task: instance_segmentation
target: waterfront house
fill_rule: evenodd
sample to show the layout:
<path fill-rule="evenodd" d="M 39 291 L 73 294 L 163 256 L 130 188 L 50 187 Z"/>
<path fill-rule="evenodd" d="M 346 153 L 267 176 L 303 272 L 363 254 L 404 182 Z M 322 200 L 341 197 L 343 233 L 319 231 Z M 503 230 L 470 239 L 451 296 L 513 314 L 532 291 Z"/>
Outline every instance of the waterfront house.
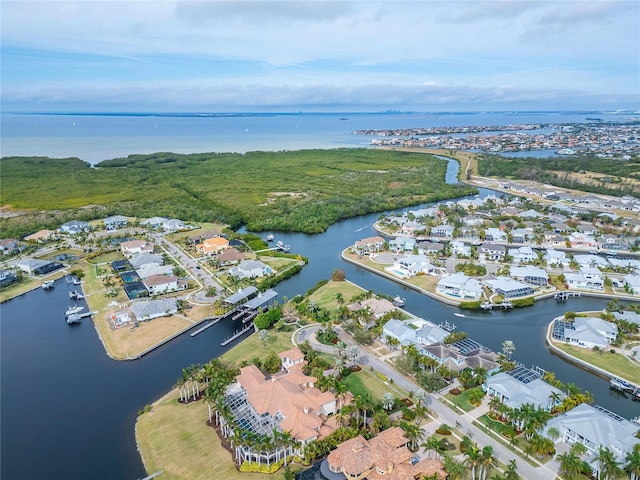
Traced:
<path fill-rule="evenodd" d="M 416 246 L 417 243 L 415 239 L 410 237 L 397 237 L 388 241 L 388 246 L 389 250 L 397 253 L 412 252 Z"/>
<path fill-rule="evenodd" d="M 18 278 L 17 274 L 15 272 L 8 270 L 0 270 L 0 288 L 3 288 L 8 286 L 16 282 L 17 282 Z"/>
<path fill-rule="evenodd" d="M 538 255 L 532 248 L 527 246 L 522 247 L 509 249 L 509 256 L 512 257 L 514 264 L 532 262 L 538 259 Z"/>
<path fill-rule="evenodd" d="M 503 245 L 499 245 L 492 243 L 486 242 L 481 244 L 479 248 L 479 253 L 485 256 L 486 259 L 493 260 L 503 260 L 506 255 L 506 247 Z"/>
<path fill-rule="evenodd" d="M 408 441 L 402 428 L 398 427 L 392 427 L 379 433 L 368 441 L 361 435 L 338 444 L 337 448 L 330 452 L 327 458 L 328 467 L 333 474 L 342 475 L 350 480 L 359 480 L 365 478 L 369 480 L 414 480 L 418 478 L 435 477 L 441 480 L 447 479 L 448 475 L 440 461 L 436 459 L 425 458 L 417 462 L 411 460 L 414 455 L 407 447 Z"/>
<path fill-rule="evenodd" d="M 55 237 L 55 232 L 51 230 L 44 229 L 36 232 L 25 237 L 24 236 L 24 240 L 30 242 L 43 242 L 47 240 L 51 239 Z"/>
<path fill-rule="evenodd" d="M 482 287 L 479 281 L 468 276 L 461 272 L 458 272 L 441 279 L 437 284 L 436 291 L 441 294 L 455 297 L 461 300 L 478 300 L 482 294 Z"/>
<path fill-rule="evenodd" d="M 630 323 L 633 323 L 640 326 L 640 314 L 632 311 L 626 310 L 622 312 L 611 312 L 617 320 L 623 320 Z"/>
<path fill-rule="evenodd" d="M 353 312 L 360 311 L 365 311 L 369 312 L 370 316 L 366 318 L 360 318 L 359 320 L 362 326 L 367 329 L 373 327 L 378 319 L 382 318 L 386 314 L 397 309 L 392 302 L 386 299 L 372 297 L 365 300 L 347 305 L 348 309 Z"/>
<path fill-rule="evenodd" d="M 169 316 L 178 312 L 177 303 L 177 298 L 164 298 L 162 299 L 150 299 L 135 301 L 131 303 L 131 310 L 137 321 L 146 321 L 165 316 Z"/>
<path fill-rule="evenodd" d="M 549 411 L 561 404 L 566 395 L 560 390 L 543 381 L 539 372 L 521 367 L 517 367 L 509 372 L 502 372 L 488 377 L 481 388 L 491 397 L 496 397 L 503 403 L 513 409 L 519 408 L 525 404 L 531 404 L 537 407 Z"/>
<path fill-rule="evenodd" d="M 482 281 L 490 290 L 506 299 L 520 298 L 534 294 L 534 289 L 528 285 L 508 277 L 498 277 Z"/>
<path fill-rule="evenodd" d="M 87 232 L 91 230 L 89 223 L 83 221 L 79 221 L 73 220 L 74 221 L 67 222 L 59 227 L 60 232 L 65 233 L 72 235 L 78 234 L 83 232 Z"/>
<path fill-rule="evenodd" d="M 146 264 L 136 269 L 136 272 L 141 279 L 145 279 L 155 275 L 172 275 L 174 268 L 172 265 L 161 265 L 154 263 L 149 263 L 151 264 Z"/>
<path fill-rule="evenodd" d="M 636 295 L 640 295 L 640 275 L 624 275 L 623 279 L 625 287 L 628 288 L 630 293 Z"/>
<path fill-rule="evenodd" d="M 408 236 L 414 235 L 416 231 L 424 230 L 424 225 L 414 220 L 409 220 L 404 223 L 401 227 L 400 232 L 404 235 L 410 235 Z"/>
<path fill-rule="evenodd" d="M 63 263 L 30 258 L 24 258 L 18 260 L 13 263 L 13 266 L 30 275 L 44 275 L 60 269 L 64 267 Z"/>
<path fill-rule="evenodd" d="M 225 402 L 237 425 L 241 425 L 246 430 L 257 437 L 271 436 L 274 431 L 290 433 L 296 443 L 295 447 L 273 445 L 270 449 L 259 448 L 254 451 L 250 446 L 241 446 L 236 452 L 241 461 L 255 461 L 259 458 L 282 456 L 285 448 L 294 448 L 296 453 L 300 453 L 305 444 L 314 440 L 319 440 L 331 434 L 337 427 L 336 417 L 332 416 L 337 410 L 337 403 L 335 395 L 328 391 L 324 393 L 315 387 L 316 378 L 303 374 L 302 369 L 306 362 L 299 361 L 301 354 L 293 353 L 294 349 L 283 353 L 281 357 L 282 371 L 267 377 L 254 365 L 241 368 L 235 382 L 226 389 Z M 224 428 L 223 433 L 230 436 L 234 433 L 232 428 Z M 342 400 L 343 405 L 349 402 L 350 396 Z"/>
<path fill-rule="evenodd" d="M 124 216 L 120 215 L 116 215 L 114 216 L 108 217 L 103 220 L 104 225 L 105 229 L 109 230 L 113 230 L 127 227 L 128 223 L 128 219 Z"/>
<path fill-rule="evenodd" d="M 208 238 L 196 245 L 196 249 L 203 255 L 210 255 L 215 254 L 229 247 L 229 242 L 226 238 L 219 236 Z"/>
<path fill-rule="evenodd" d="M 132 241 L 122 242 L 120 245 L 121 251 L 124 256 L 129 258 L 137 254 L 144 253 L 153 253 L 155 245 L 151 242 L 144 240 L 130 240 Z"/>
<path fill-rule="evenodd" d="M 402 272 L 403 276 L 414 276 L 420 273 L 425 274 L 435 274 L 435 266 L 431 264 L 425 255 L 405 255 L 407 256 L 400 257 L 395 261 L 392 268 L 390 269 L 391 273 L 398 271 Z"/>
<path fill-rule="evenodd" d="M 229 306 L 236 306 L 243 302 L 247 301 L 255 297 L 259 292 L 255 286 L 251 285 L 237 291 L 237 292 L 223 299 L 223 302 Z"/>
<path fill-rule="evenodd" d="M 248 278 L 250 279 L 262 277 L 272 272 L 271 268 L 262 262 L 257 260 L 244 260 L 236 266 L 229 268 L 228 275 L 236 276 L 241 279 Z"/>
<path fill-rule="evenodd" d="M 185 229 L 186 227 L 185 223 L 181 220 L 177 219 L 168 219 L 162 223 L 162 228 L 165 232 L 169 233 L 174 232 Z"/>
<path fill-rule="evenodd" d="M 607 348 L 610 343 L 615 340 L 618 334 L 618 329 L 615 323 L 606 321 L 595 317 L 577 317 L 571 322 L 564 322 L 559 325 L 563 328 L 554 329 L 554 337 L 561 341 L 577 346 L 585 348 L 592 348 L 597 347 L 601 349 Z"/>
<path fill-rule="evenodd" d="M 357 252 L 361 254 L 369 254 L 379 252 L 383 250 L 385 243 L 385 239 L 379 236 L 374 236 L 355 241 L 354 247 Z"/>
<path fill-rule="evenodd" d="M 541 286 L 546 286 L 549 281 L 549 276 L 545 270 L 534 266 L 527 265 L 522 267 L 516 266 L 510 268 L 510 276 L 516 280 L 521 281 L 530 285 Z"/>
<path fill-rule="evenodd" d="M 179 282 L 179 277 L 171 275 L 155 274 L 143 279 L 142 282 L 150 295 L 157 295 L 175 291 L 186 288 L 187 286 L 186 282 Z"/>
<path fill-rule="evenodd" d="M 443 243 L 435 242 L 417 242 L 417 248 L 418 254 L 425 255 L 431 255 L 438 256 L 444 252 L 445 246 Z"/>
<path fill-rule="evenodd" d="M 582 403 L 573 409 L 550 420 L 543 429 L 543 436 L 550 437 L 548 433 L 551 428 L 561 432 L 555 443 L 563 442 L 569 445 L 580 443 L 586 447 L 587 451 L 585 458 L 592 470 L 593 478 L 599 478 L 599 466 L 598 455 L 601 448 L 606 447 L 613 453 L 616 461 L 620 466 L 626 463 L 625 458 L 640 441 L 636 435 L 640 429 L 639 425 L 599 406 L 592 406 L 586 403 Z"/>
<path fill-rule="evenodd" d="M 500 366 L 497 361 L 498 357 L 496 353 L 469 338 L 447 345 L 443 343 L 437 343 L 429 345 L 424 345 L 421 350 L 421 353 L 437 361 L 439 365 L 444 365 L 454 371 L 460 371 L 466 368 L 483 368 L 490 374 L 499 370 Z"/>
<path fill-rule="evenodd" d="M 420 326 L 415 332 L 415 343 L 422 346 L 445 342 L 444 341 L 450 333 L 450 332 L 430 322 L 422 320 L 419 322 Z"/>
<path fill-rule="evenodd" d="M 383 329 L 382 338 L 386 339 L 388 337 L 396 338 L 400 343 L 403 346 L 415 343 L 416 328 L 410 324 L 397 319 L 391 319 L 383 325 Z"/>

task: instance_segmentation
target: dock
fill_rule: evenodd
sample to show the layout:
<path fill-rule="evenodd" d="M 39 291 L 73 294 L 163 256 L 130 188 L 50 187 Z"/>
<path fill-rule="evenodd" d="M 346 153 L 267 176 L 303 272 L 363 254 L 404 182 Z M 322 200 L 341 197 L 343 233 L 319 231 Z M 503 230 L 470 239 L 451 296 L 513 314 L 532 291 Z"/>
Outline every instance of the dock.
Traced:
<path fill-rule="evenodd" d="M 493 310 L 494 308 L 511 309 L 513 308 L 513 304 L 508 301 L 500 303 L 484 302 L 482 302 L 480 306 L 483 310 L 488 311 Z"/>
<path fill-rule="evenodd" d="M 232 336 L 228 338 L 220 344 L 220 345 L 224 347 L 225 346 L 232 342 L 244 334 L 248 331 L 255 328 L 253 324 L 250 324 L 238 331 Z"/>
<path fill-rule="evenodd" d="M 77 313 L 75 314 L 69 315 L 66 319 L 67 324 L 71 325 L 80 323 L 80 320 L 98 313 L 96 310 L 92 312 Z"/>
<path fill-rule="evenodd" d="M 559 291 L 561 292 L 556 292 L 554 295 L 554 299 L 557 301 L 564 301 L 568 299 L 568 298 L 577 297 L 579 298 L 581 296 L 581 292 L 569 291 Z"/>
<path fill-rule="evenodd" d="M 77 291 L 78 290 L 72 290 L 74 291 L 69 291 L 69 295 L 70 299 L 77 300 L 84 299 L 84 295 Z"/>
<path fill-rule="evenodd" d="M 221 316 L 211 321 L 198 329 L 190 334 L 191 337 L 195 337 L 195 336 L 209 328 L 225 318 L 225 316 Z"/>

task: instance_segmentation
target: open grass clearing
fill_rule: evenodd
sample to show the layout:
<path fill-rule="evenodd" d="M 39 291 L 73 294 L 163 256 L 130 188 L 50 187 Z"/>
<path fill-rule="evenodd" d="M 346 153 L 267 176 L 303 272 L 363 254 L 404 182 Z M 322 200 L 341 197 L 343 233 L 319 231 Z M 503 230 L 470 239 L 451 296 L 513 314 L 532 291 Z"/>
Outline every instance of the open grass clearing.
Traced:
<path fill-rule="evenodd" d="M 466 412 L 469 412 L 479 407 L 473 405 L 469 403 L 469 397 L 472 393 L 471 392 L 480 388 L 479 386 L 475 388 L 462 391 L 462 393 L 458 395 L 454 395 L 448 392 L 445 396 L 446 399 Z"/>
<path fill-rule="evenodd" d="M 315 302 L 319 307 L 331 311 L 335 311 L 338 305 L 336 301 L 336 295 L 340 293 L 345 303 L 349 303 L 350 299 L 357 295 L 361 294 L 366 291 L 349 281 L 330 281 L 314 292 L 309 296 L 309 300 Z"/>
<path fill-rule="evenodd" d="M 553 342 L 554 345 L 566 353 L 602 369 L 614 375 L 636 384 L 640 384 L 640 368 L 624 355 L 619 353 L 611 353 L 607 350 L 595 351 L 570 345 L 560 342 Z"/>
<path fill-rule="evenodd" d="M 391 393 L 399 399 L 408 397 L 408 393 L 403 389 L 393 384 L 386 382 L 374 372 L 365 368 L 348 376 L 344 381 L 350 391 L 355 395 L 361 394 L 365 392 L 370 393 L 374 400 L 381 401 L 385 393 Z"/>
<path fill-rule="evenodd" d="M 254 334 L 242 341 L 224 353 L 220 358 L 224 362 L 229 365 L 239 366 L 242 361 L 251 362 L 252 358 L 259 357 L 264 360 L 271 352 L 279 353 L 294 348 L 291 340 L 292 332 L 277 332 L 272 329 L 268 331 L 268 339 L 264 344 L 259 338 L 259 336 Z"/>

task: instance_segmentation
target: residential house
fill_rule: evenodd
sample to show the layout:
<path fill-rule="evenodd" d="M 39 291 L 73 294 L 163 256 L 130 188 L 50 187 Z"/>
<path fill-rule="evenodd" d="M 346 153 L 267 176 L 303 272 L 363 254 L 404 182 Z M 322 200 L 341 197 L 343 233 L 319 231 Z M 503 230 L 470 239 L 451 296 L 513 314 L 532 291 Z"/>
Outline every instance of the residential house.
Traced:
<path fill-rule="evenodd" d="M 44 229 L 27 236 L 23 240 L 30 242 L 43 242 L 52 238 L 55 237 L 55 232 L 50 230 Z"/>
<path fill-rule="evenodd" d="M 87 232 L 91 230 L 89 223 L 82 221 L 78 221 L 74 220 L 74 221 L 67 222 L 60 226 L 59 230 L 63 233 L 67 233 L 68 234 L 73 235 L 84 232 Z"/>
<path fill-rule="evenodd" d="M 625 287 L 629 289 L 630 293 L 636 295 L 640 295 L 640 275 L 624 275 L 623 279 Z"/>
<path fill-rule="evenodd" d="M 329 470 L 334 474 L 341 474 L 349 480 L 359 480 L 365 478 L 369 480 L 414 480 L 418 478 L 434 477 L 440 480 L 445 480 L 448 476 L 441 462 L 437 459 L 425 458 L 418 462 L 412 462 L 413 453 L 407 448 L 408 440 L 400 427 L 392 427 L 379 433 L 368 441 L 361 435 L 339 444 L 336 449 L 330 452 L 327 458 Z"/>
<path fill-rule="evenodd" d="M 507 242 L 507 235 L 504 231 L 494 227 L 485 229 L 485 240 L 488 242 Z"/>
<path fill-rule="evenodd" d="M 415 343 L 422 346 L 431 345 L 438 343 L 443 343 L 444 341 L 450 333 L 450 332 L 428 321 L 420 320 L 418 323 L 419 327 L 417 331 L 415 331 Z"/>
<path fill-rule="evenodd" d="M 492 243 L 485 242 L 479 246 L 479 253 L 485 256 L 486 259 L 493 260 L 504 260 L 506 253 L 506 247 L 503 245 L 499 245 Z"/>
<path fill-rule="evenodd" d="M 549 266 L 562 266 L 562 267 L 570 265 L 570 261 L 565 252 L 563 251 L 559 251 L 552 249 L 547 249 L 545 252 L 544 258 Z"/>
<path fill-rule="evenodd" d="M 481 218 L 476 216 L 467 216 L 461 219 L 464 225 L 472 227 L 475 226 L 480 226 L 484 223 L 484 219 Z"/>
<path fill-rule="evenodd" d="M 433 255 L 438 256 L 444 252 L 445 246 L 443 243 L 435 242 L 418 242 L 417 247 L 418 253 L 422 255 Z"/>
<path fill-rule="evenodd" d="M 0 270 L 0 288 L 4 288 L 16 282 L 17 282 L 18 278 L 17 274 L 15 272 L 8 270 Z"/>
<path fill-rule="evenodd" d="M 141 279 L 145 279 L 157 275 L 172 275 L 174 268 L 172 265 L 161 265 L 154 263 L 149 263 L 151 264 L 146 264 L 136 269 L 136 272 Z"/>
<path fill-rule="evenodd" d="M 561 432 L 555 443 L 563 442 L 569 445 L 580 443 L 586 447 L 587 451 L 585 458 L 592 470 L 592 475 L 595 479 L 600 477 L 599 472 L 600 464 L 598 457 L 601 448 L 607 447 L 614 455 L 616 461 L 620 466 L 626 463 L 625 457 L 629 454 L 640 441 L 637 434 L 640 429 L 639 425 L 599 406 L 592 406 L 586 403 L 582 403 L 576 407 L 550 420 L 546 425 L 542 433 L 544 437 L 552 438 L 549 434 L 550 428 Z"/>
<path fill-rule="evenodd" d="M 155 245 L 151 242 L 144 240 L 130 240 L 132 241 L 122 242 L 120 246 L 122 254 L 126 257 L 131 257 L 137 254 L 144 253 L 153 253 Z"/>
<path fill-rule="evenodd" d="M 440 225 L 432 227 L 431 232 L 431 236 L 434 237 L 448 239 L 452 238 L 455 228 L 451 225 Z"/>
<path fill-rule="evenodd" d="M 278 355 L 281 361 L 282 366 L 282 370 L 289 372 L 296 365 L 301 364 L 305 361 L 304 354 L 296 347 L 291 349 L 284 352 L 280 352 Z"/>
<path fill-rule="evenodd" d="M 409 237 L 398 237 L 391 239 L 388 243 L 388 247 L 390 251 L 398 253 L 403 252 L 412 252 L 417 244 L 416 239 Z"/>
<path fill-rule="evenodd" d="M 391 319 L 383 325 L 382 338 L 392 337 L 398 340 L 403 346 L 415 343 L 416 328 L 407 322 L 395 319 Z"/>
<path fill-rule="evenodd" d="M 141 222 L 142 227 L 143 226 L 144 226 L 155 229 L 161 227 L 168 219 L 164 217 L 153 217 Z"/>
<path fill-rule="evenodd" d="M 567 238 L 561 235 L 554 233 L 550 233 L 548 232 L 544 234 L 544 241 L 545 245 L 566 247 L 567 243 Z"/>
<path fill-rule="evenodd" d="M 618 334 L 618 329 L 615 323 L 606 321 L 595 317 L 577 317 L 571 322 L 561 322 L 558 329 L 554 328 L 554 338 L 576 346 L 593 349 L 592 348 L 596 347 L 603 349 L 607 348 L 609 344 L 615 340 Z"/>
<path fill-rule="evenodd" d="M 470 257 L 472 252 L 471 251 L 471 246 L 467 245 L 461 241 L 454 240 L 449 243 L 450 254 L 454 255 L 468 257 Z"/>
<path fill-rule="evenodd" d="M 0 240 L 0 252 L 4 255 L 10 255 L 19 252 L 20 248 L 19 247 L 19 242 L 17 239 L 5 238 Z"/>
<path fill-rule="evenodd" d="M 622 259 L 614 258 L 609 258 L 608 260 L 611 265 L 615 267 L 628 268 L 630 269 L 631 273 L 640 274 L 640 260 L 633 259 L 629 258 Z"/>
<path fill-rule="evenodd" d="M 116 215 L 114 216 L 108 217 L 103 220 L 104 225 L 107 230 L 113 230 L 127 227 L 128 223 L 128 219 L 124 216 L 120 215 Z"/>
<path fill-rule="evenodd" d="M 510 299 L 528 296 L 534 294 L 534 289 L 528 285 L 508 277 L 497 277 L 493 279 L 484 280 L 483 284 L 487 286 L 495 293 L 502 296 L 505 299 Z"/>
<path fill-rule="evenodd" d="M 425 227 L 421 223 L 414 220 L 409 220 L 402 225 L 400 230 L 401 234 L 410 236 L 414 235 L 416 231 L 424 230 Z"/>
<path fill-rule="evenodd" d="M 196 249 L 203 255 L 209 255 L 216 254 L 221 251 L 229 247 L 229 243 L 228 239 L 220 236 L 208 238 L 201 243 L 196 245 Z"/>
<path fill-rule="evenodd" d="M 626 311 L 620 312 L 611 312 L 617 320 L 623 320 L 630 323 L 633 323 L 640 326 L 640 314 L 632 311 Z"/>
<path fill-rule="evenodd" d="M 356 241 L 354 245 L 356 251 L 365 254 L 369 254 L 379 252 L 383 250 L 385 243 L 385 239 L 379 236 L 372 236 L 374 237 L 369 237 Z"/>
<path fill-rule="evenodd" d="M 479 281 L 468 276 L 461 272 L 458 272 L 443 278 L 439 281 L 436 288 L 436 292 L 442 294 L 458 298 L 462 300 L 478 300 L 482 294 L 482 287 Z"/>
<path fill-rule="evenodd" d="M 609 266 L 609 261 L 602 256 L 591 254 L 586 255 L 574 255 L 574 261 L 578 263 L 581 268 L 598 267 L 605 268 Z"/>
<path fill-rule="evenodd" d="M 271 268 L 262 262 L 257 260 L 245 260 L 236 266 L 229 268 L 229 275 L 236 276 L 241 279 L 246 278 L 255 278 L 262 277 L 272 272 Z"/>
<path fill-rule="evenodd" d="M 578 232 L 573 232 L 567 237 L 572 249 L 574 248 L 597 249 L 599 245 L 597 241 L 590 235 L 584 233 Z"/>
<path fill-rule="evenodd" d="M 535 219 L 539 218 L 544 217 L 544 214 L 542 214 L 534 210 L 529 209 L 529 210 L 520 213 L 518 216 L 522 218 Z M 537 196 L 545 196 L 541 194 Z"/>
<path fill-rule="evenodd" d="M 396 310 L 396 308 L 391 301 L 384 299 L 371 297 L 365 300 L 347 305 L 348 309 L 353 312 L 362 310 L 370 312 L 370 317 L 360 318 L 360 322 L 362 326 L 368 329 L 374 326 L 377 320 L 381 318 L 386 314 L 392 311 Z"/>
<path fill-rule="evenodd" d="M 143 279 L 142 282 L 148 291 L 150 295 L 157 295 L 175 291 L 186 288 L 186 283 L 180 284 L 179 281 L 179 277 L 171 275 L 157 274 Z"/>
<path fill-rule="evenodd" d="M 516 280 L 521 281 L 530 285 L 541 286 L 546 286 L 549 282 L 549 277 L 546 270 L 528 265 L 523 267 L 517 267 L 515 266 L 510 268 L 510 276 Z"/>
<path fill-rule="evenodd" d="M 578 273 L 570 272 L 564 273 L 566 283 L 569 288 L 595 290 L 604 290 L 604 279 L 599 269 L 591 267 L 582 268 Z"/>
<path fill-rule="evenodd" d="M 160 254 L 156 254 L 144 252 L 140 253 L 136 253 L 131 256 L 128 261 L 132 268 L 136 270 L 146 265 L 164 265 L 164 257 Z"/>
<path fill-rule="evenodd" d="M 523 228 L 517 228 L 510 231 L 511 238 L 511 243 L 518 243 L 522 244 L 528 242 L 532 235 L 532 233 L 530 230 Z"/>
<path fill-rule="evenodd" d="M 13 265 L 15 267 L 30 275 L 44 275 L 60 269 L 64 267 L 63 263 L 30 258 L 24 258 L 16 261 Z"/>
<path fill-rule="evenodd" d="M 548 411 L 561 404 L 566 395 L 564 392 L 542 380 L 536 371 L 518 367 L 510 372 L 501 372 L 487 378 L 482 388 L 490 397 L 496 397 L 503 403 L 513 409 L 519 408 L 525 404 L 532 404 L 537 408 L 541 408 Z"/>
<path fill-rule="evenodd" d="M 538 259 L 538 255 L 532 248 L 527 246 L 522 247 L 509 249 L 509 255 L 515 264 L 532 262 Z"/>
<path fill-rule="evenodd" d="M 476 227 L 470 227 L 466 226 L 460 228 L 458 232 L 457 238 L 465 240 L 475 244 L 480 242 L 480 238 L 479 231 Z"/>
<path fill-rule="evenodd" d="M 162 229 L 166 232 L 174 232 L 185 229 L 185 224 L 182 220 L 176 219 L 168 219 L 162 223 Z"/>
<path fill-rule="evenodd" d="M 218 253 L 216 257 L 221 266 L 230 265 L 236 264 L 241 261 L 245 259 L 245 255 L 236 249 L 237 248 L 229 247 Z"/>
<path fill-rule="evenodd" d="M 177 303 L 177 298 L 164 298 L 162 299 L 150 299 L 131 302 L 131 310 L 137 321 L 146 321 L 165 316 L 169 316 L 178 312 Z"/>
<path fill-rule="evenodd" d="M 601 250 L 616 251 L 626 252 L 630 250 L 630 246 L 627 239 L 622 238 L 613 236 L 606 236 L 601 239 L 600 248 Z"/>
<path fill-rule="evenodd" d="M 479 367 L 483 368 L 489 373 L 496 372 L 500 367 L 497 361 L 498 357 L 495 353 L 471 339 L 467 338 L 462 341 L 449 345 L 442 343 L 422 346 L 421 352 L 425 355 L 437 361 L 439 365 L 444 365 L 454 371 L 460 371 L 466 368 L 474 368 Z"/>
<path fill-rule="evenodd" d="M 420 273 L 425 274 L 435 274 L 435 266 L 431 264 L 425 255 L 408 255 L 397 258 L 392 267 L 386 270 L 392 273 L 401 272 L 403 276 L 414 276 Z"/>

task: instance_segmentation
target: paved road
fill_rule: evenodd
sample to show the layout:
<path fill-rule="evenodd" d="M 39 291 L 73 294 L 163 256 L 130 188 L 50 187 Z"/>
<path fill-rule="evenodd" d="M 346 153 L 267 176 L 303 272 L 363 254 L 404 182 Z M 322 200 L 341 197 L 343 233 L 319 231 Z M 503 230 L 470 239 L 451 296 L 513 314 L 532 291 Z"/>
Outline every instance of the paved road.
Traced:
<path fill-rule="evenodd" d="M 511 460 L 516 460 L 517 470 L 520 476 L 527 480 L 547 480 L 557 478 L 557 463 L 553 461 L 550 468 L 546 465 L 539 467 L 534 467 L 517 455 L 508 447 L 504 445 L 471 423 L 474 419 L 473 412 L 462 415 L 457 413 L 441 402 L 442 396 L 438 393 L 429 394 L 426 404 L 436 414 L 439 422 L 456 427 L 463 435 L 467 435 L 481 446 L 492 446 L 496 458 L 505 465 Z M 376 371 L 383 374 L 397 385 L 409 392 L 414 392 L 421 388 L 375 355 L 356 344 L 350 336 L 344 332 L 339 330 L 339 339 L 349 346 L 355 345 L 359 348 L 361 353 L 357 360 L 360 364 L 370 366 Z M 292 337 L 299 342 L 309 341 L 315 350 L 327 353 L 335 354 L 337 348 L 316 342 L 314 334 L 323 327 L 316 324 L 300 328 Z"/>

